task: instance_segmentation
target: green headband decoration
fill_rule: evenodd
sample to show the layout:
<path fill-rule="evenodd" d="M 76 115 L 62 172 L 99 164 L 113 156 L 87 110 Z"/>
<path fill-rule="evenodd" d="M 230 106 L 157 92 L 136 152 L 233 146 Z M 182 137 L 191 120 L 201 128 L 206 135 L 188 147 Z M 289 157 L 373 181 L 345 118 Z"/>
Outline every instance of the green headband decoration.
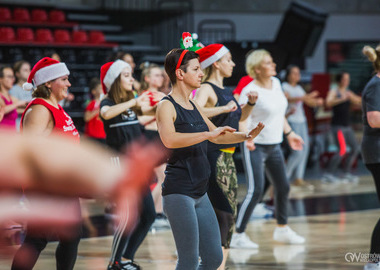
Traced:
<path fill-rule="evenodd" d="M 195 33 L 191 34 L 188 32 L 184 32 L 182 35 L 182 37 L 180 43 L 180 47 L 183 49 L 187 49 L 187 50 L 196 52 L 198 50 L 204 47 L 204 45 L 200 42 L 198 40 L 198 34 Z"/>

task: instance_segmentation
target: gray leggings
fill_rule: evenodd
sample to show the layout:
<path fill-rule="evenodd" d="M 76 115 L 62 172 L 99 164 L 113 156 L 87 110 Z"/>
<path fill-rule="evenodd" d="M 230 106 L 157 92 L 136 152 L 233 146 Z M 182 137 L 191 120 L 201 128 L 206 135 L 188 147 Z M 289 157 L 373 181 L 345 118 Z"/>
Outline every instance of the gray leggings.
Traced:
<path fill-rule="evenodd" d="M 287 224 L 288 213 L 287 211 L 289 188 L 289 184 L 287 179 L 284 159 L 280 144 L 268 145 L 262 145 L 256 144 L 256 149 L 253 151 L 249 151 L 244 145 L 242 146 L 243 160 L 247 178 L 248 186 L 248 191 L 246 196 L 241 205 L 236 222 L 236 232 L 241 233 L 245 231 L 248 222 L 254 208 L 264 194 L 265 173 L 274 187 L 274 194 L 277 223 L 282 225 Z"/>
<path fill-rule="evenodd" d="M 168 219 L 172 230 L 178 254 L 178 258 L 176 270 L 194 270 L 199 269 L 206 270 L 214 270 L 218 268 L 222 262 L 223 256 L 221 246 L 221 241 L 218 223 L 216 216 L 208 197 L 206 194 L 201 197 L 196 199 L 182 194 L 172 194 L 163 196 L 163 206 L 164 212 Z M 199 255 L 202 258 L 199 264 Z"/>

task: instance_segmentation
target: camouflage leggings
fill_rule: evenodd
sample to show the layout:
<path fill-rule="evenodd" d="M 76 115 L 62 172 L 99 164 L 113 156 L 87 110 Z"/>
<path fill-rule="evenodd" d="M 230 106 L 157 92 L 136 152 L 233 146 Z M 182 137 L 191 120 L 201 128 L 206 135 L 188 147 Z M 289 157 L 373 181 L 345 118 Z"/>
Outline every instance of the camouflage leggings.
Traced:
<path fill-rule="evenodd" d="M 208 192 L 209 197 L 215 211 L 219 225 L 221 234 L 222 244 L 225 248 L 229 248 L 230 243 L 234 227 L 237 210 L 237 175 L 234 161 L 231 153 L 226 153 L 218 150 L 216 151 L 209 151 L 208 156 L 211 168 L 210 182 Z"/>

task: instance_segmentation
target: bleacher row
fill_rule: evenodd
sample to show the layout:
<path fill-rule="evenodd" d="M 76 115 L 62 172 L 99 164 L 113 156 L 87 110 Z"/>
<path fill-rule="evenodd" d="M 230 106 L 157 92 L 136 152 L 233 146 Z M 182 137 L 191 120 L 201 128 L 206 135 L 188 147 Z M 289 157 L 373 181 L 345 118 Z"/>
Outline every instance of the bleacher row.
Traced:
<path fill-rule="evenodd" d="M 5 7 L 0 7 L 0 22 L 6 22 L 23 23 L 27 22 L 42 23 L 49 22 L 47 23 L 57 24 L 66 23 L 66 16 L 64 12 L 60 10 L 55 10 L 47 11 L 43 9 L 34 9 L 30 11 L 25 8 L 14 8 L 12 13 L 11 8 Z"/>
<path fill-rule="evenodd" d="M 119 45 L 116 43 L 112 43 L 106 42 L 103 32 L 94 30 L 88 32 L 80 30 L 75 30 L 71 32 L 65 29 L 57 29 L 53 30 L 45 28 L 39 28 L 34 31 L 32 28 L 22 27 L 15 29 L 12 27 L 0 27 L 0 43 L 7 43 L 20 44 L 27 43 L 28 45 L 39 44 L 49 44 L 56 43 L 53 45 L 79 46 L 77 45 L 90 46 L 95 46 L 102 45 L 112 47 Z"/>
<path fill-rule="evenodd" d="M 54 9 L 49 11 L 39 8 L 28 10 L 30 9 L 18 7 L 12 10 L 8 7 L 0 7 L 0 43 L 11 43 L 17 45 L 43 45 L 43 44 L 71 46 L 99 46 L 114 47 L 118 45 L 117 43 L 110 43 L 105 40 L 105 36 L 102 31 L 94 30 L 88 31 L 79 30 L 79 25 L 75 22 L 67 22 L 65 11 Z"/>

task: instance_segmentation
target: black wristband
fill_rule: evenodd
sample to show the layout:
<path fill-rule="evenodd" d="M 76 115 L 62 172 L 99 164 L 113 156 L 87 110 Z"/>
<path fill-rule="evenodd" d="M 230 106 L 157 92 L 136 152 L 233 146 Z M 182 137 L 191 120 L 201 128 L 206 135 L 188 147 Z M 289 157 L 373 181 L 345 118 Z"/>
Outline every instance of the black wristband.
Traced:
<path fill-rule="evenodd" d="M 284 134 L 286 137 L 292 133 L 293 132 L 292 128 L 290 131 Z"/>
<path fill-rule="evenodd" d="M 255 103 L 250 103 L 248 100 L 247 104 L 251 106 L 255 106 L 256 105 L 256 101 Z"/>

